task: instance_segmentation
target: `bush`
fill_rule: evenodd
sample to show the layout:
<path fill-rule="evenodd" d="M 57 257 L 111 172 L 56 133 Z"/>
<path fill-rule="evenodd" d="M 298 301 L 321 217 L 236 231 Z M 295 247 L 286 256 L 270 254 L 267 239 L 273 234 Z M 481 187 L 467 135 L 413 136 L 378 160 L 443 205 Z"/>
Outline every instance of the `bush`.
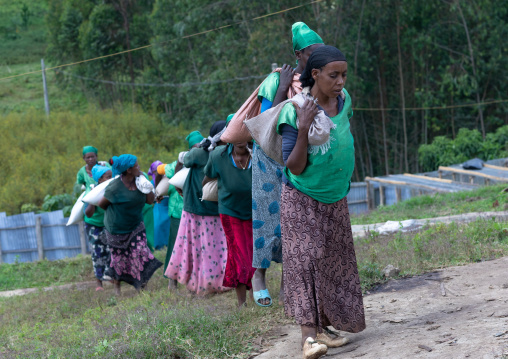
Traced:
<path fill-rule="evenodd" d="M 495 133 L 488 133 L 484 141 L 478 130 L 471 130 L 464 128 L 460 129 L 456 138 L 452 140 L 443 136 L 439 136 L 435 137 L 432 143 L 427 145 L 421 145 L 418 150 L 419 163 L 424 171 L 434 171 L 440 166 L 446 166 L 461 163 L 473 158 L 478 157 L 485 161 L 508 156 L 508 125 L 497 129 Z"/>
<path fill-rule="evenodd" d="M 20 213 L 23 204 L 31 204 L 37 206 L 44 206 L 42 210 L 62 209 L 66 206 L 73 206 L 75 199 L 70 195 L 63 195 L 73 191 L 77 171 L 84 165 L 81 152 L 83 145 L 95 145 L 99 150 L 99 160 L 104 160 L 123 153 L 131 153 L 137 156 L 142 170 L 147 171 L 151 163 L 156 160 L 167 162 L 175 160 L 179 152 L 186 149 L 185 138 L 189 131 L 182 126 L 175 127 L 163 124 L 157 116 L 136 109 L 123 111 L 98 111 L 91 108 L 85 115 L 72 112 L 53 112 L 48 120 L 43 112 L 33 109 L 22 114 L 12 113 L 0 118 L 0 149 L 2 156 L 0 163 L 1 184 L 0 191 L 0 209 L 10 214 Z M 202 130 L 203 134 L 208 132 L 208 128 Z"/>

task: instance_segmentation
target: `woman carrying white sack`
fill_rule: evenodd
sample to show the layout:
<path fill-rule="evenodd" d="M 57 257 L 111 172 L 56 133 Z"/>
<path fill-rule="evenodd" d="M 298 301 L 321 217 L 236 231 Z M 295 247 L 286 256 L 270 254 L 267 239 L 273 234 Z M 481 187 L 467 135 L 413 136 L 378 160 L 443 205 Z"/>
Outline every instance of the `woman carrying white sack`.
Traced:
<path fill-rule="evenodd" d="M 120 282 L 124 281 L 133 286 L 138 290 L 144 288 L 153 274 L 163 264 L 153 256 L 147 245 L 146 234 L 142 213 L 145 203 L 152 204 L 154 200 L 154 194 L 150 189 L 149 183 L 142 175 L 136 156 L 128 154 L 112 157 L 111 163 L 113 171 L 113 176 L 120 175 L 107 185 L 103 198 L 99 201 L 99 206 L 105 210 L 104 221 L 105 229 L 101 236 L 102 241 L 110 247 L 111 257 L 110 267 L 112 276 L 115 281 L 115 292 L 120 295 Z"/>

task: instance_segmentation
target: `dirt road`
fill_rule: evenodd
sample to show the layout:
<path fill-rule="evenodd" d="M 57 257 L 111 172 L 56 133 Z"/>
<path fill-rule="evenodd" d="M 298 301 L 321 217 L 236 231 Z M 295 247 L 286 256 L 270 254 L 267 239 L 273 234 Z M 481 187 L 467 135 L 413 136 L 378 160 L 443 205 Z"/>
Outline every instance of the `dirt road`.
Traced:
<path fill-rule="evenodd" d="M 416 277 L 390 281 L 373 292 L 365 296 L 364 301 L 368 329 L 358 334 L 344 334 L 350 338 L 351 342 L 342 348 L 330 349 L 325 358 L 394 358 L 508 358 L 508 257 L 500 259 L 457 267 L 448 268 Z M 256 357 L 256 359 L 292 358 L 301 358 L 299 326 L 286 326 L 281 329 L 281 339 L 272 343 L 266 352 Z"/>

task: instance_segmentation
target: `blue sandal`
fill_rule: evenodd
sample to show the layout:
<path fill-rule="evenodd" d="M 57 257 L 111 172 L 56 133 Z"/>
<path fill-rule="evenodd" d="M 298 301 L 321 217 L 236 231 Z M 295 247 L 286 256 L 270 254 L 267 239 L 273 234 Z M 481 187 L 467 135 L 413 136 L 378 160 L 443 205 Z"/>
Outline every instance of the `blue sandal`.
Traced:
<path fill-rule="evenodd" d="M 255 291 L 254 290 L 253 295 L 255 303 L 259 306 L 264 307 L 268 307 L 272 306 L 273 302 L 268 290 L 269 289 L 263 289 L 265 290 Z M 259 301 L 259 299 L 267 299 L 267 297 L 270 301 L 270 303 L 268 304 L 261 304 Z"/>

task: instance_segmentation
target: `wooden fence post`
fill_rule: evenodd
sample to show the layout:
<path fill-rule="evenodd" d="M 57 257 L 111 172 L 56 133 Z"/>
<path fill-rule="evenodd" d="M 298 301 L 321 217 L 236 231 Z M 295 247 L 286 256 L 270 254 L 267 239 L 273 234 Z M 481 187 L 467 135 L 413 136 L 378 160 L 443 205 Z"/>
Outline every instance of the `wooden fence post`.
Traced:
<path fill-rule="evenodd" d="M 87 253 L 87 245 L 85 235 L 84 222 L 82 221 L 78 223 L 78 227 L 80 239 L 81 249 L 81 253 L 82 255 L 86 255 Z"/>
<path fill-rule="evenodd" d="M 2 254 L 1 240 L 0 241 L 0 264 L 4 263 L 3 262 L 3 257 L 2 259 L 3 252 Z M 1 233 L 1 228 L 0 231 Z"/>
<path fill-rule="evenodd" d="M 401 188 L 399 187 L 395 187 L 396 197 L 396 203 L 402 202 L 401 201 Z"/>
<path fill-rule="evenodd" d="M 38 257 L 39 260 L 43 260 L 44 258 L 43 238 L 42 235 L 42 218 L 40 217 L 36 217 L 36 237 L 37 241 Z"/>
<path fill-rule="evenodd" d="M 370 181 L 367 180 L 365 181 L 366 185 L 366 198 L 368 210 L 370 210 L 372 209 L 370 197 L 370 189 L 371 185 Z"/>
<path fill-rule="evenodd" d="M 380 200 L 380 206 L 384 206 L 386 202 L 385 197 L 385 187 L 380 184 L 379 186 Z"/>

